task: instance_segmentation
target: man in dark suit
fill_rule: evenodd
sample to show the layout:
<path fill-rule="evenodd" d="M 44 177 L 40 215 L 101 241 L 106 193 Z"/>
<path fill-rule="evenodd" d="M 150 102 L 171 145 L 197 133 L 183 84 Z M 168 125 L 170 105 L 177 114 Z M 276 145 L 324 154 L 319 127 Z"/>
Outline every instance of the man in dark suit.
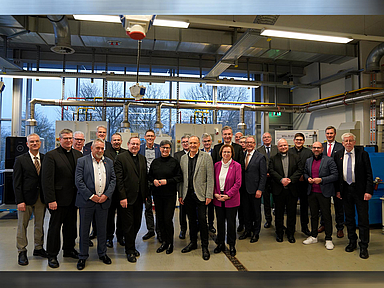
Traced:
<path fill-rule="evenodd" d="M 107 225 L 107 237 L 106 244 L 108 248 L 113 248 L 113 239 L 116 231 L 116 235 L 117 241 L 121 246 L 125 246 L 125 241 L 122 228 L 121 212 L 119 208 L 120 206 L 120 201 L 117 187 L 116 185 L 115 191 L 112 196 L 110 206 L 108 210 Z M 122 142 L 122 138 L 120 133 L 114 133 L 111 138 L 112 149 L 107 149 L 109 150 L 104 151 L 104 155 L 110 159 L 114 162 L 117 156 L 118 155 L 127 151 L 125 148 L 121 148 Z M 116 221 L 116 227 L 115 224 L 115 216 L 117 212 Z"/>
<path fill-rule="evenodd" d="M 323 154 L 323 145 L 319 142 L 315 142 L 312 146 L 313 157 L 308 158 L 305 165 L 304 174 L 305 181 L 309 183 L 307 190 L 309 205 L 311 212 L 311 235 L 302 243 L 306 245 L 317 243 L 318 229 L 318 211 L 320 210 L 323 216 L 324 223 L 326 228 L 325 233 L 325 246 L 327 250 L 331 250 L 335 247 L 332 241 L 332 227 L 331 204 L 331 196 L 335 195 L 334 185 L 338 178 L 338 172 L 334 159 Z"/>
<path fill-rule="evenodd" d="M 142 216 L 143 204 L 150 195 L 148 189 L 147 173 L 146 160 L 144 156 L 138 153 L 140 148 L 140 139 L 137 137 L 130 137 L 128 144 L 128 151 L 124 153 L 117 155 L 115 163 L 115 170 L 117 186 L 120 200 L 123 229 L 123 233 L 125 238 L 125 251 L 127 255 L 127 260 L 132 263 L 134 263 L 138 260 L 136 258 L 141 254 L 135 249 L 135 242 L 137 234 L 140 229 Z"/>
<path fill-rule="evenodd" d="M 355 147 L 356 139 L 355 135 L 351 133 L 344 133 L 342 136 L 343 144 L 345 151 L 341 150 L 335 153 L 335 160 L 339 173 L 339 177 L 336 189 L 336 196 L 343 201 L 345 214 L 345 221 L 347 228 L 349 243 L 344 250 L 347 252 L 352 252 L 356 249 L 358 237 L 356 231 L 355 209 L 357 210 L 358 218 L 360 256 L 363 260 L 368 258 L 369 228 L 368 203 L 373 194 L 373 177 L 371 165 L 368 153 L 359 147 Z"/>
<path fill-rule="evenodd" d="M 333 158 L 336 152 L 344 149 L 343 145 L 335 140 L 336 132 L 336 128 L 332 126 L 328 126 L 325 131 L 326 139 L 327 137 L 327 142 L 322 143 L 324 149 L 324 153 L 329 157 Z M 332 196 L 334 205 L 335 212 L 335 216 L 337 232 L 337 238 L 343 238 L 344 236 L 343 227 L 344 229 L 344 209 L 342 200 Z M 323 232 L 325 229 L 322 219 L 318 231 L 319 233 Z"/>
<path fill-rule="evenodd" d="M 147 163 L 147 174 L 149 171 L 150 165 L 154 159 L 161 157 L 160 148 L 159 144 L 154 143 L 156 138 L 155 133 L 152 129 L 146 131 L 144 138 L 146 143 L 142 143 L 140 146 L 139 154 L 145 156 Z M 152 201 L 152 197 L 148 197 L 148 198 L 145 204 L 145 212 L 144 212 L 146 223 L 147 228 L 147 232 L 142 238 L 143 240 L 147 240 L 154 236 L 155 236 L 155 229 L 159 242 L 163 243 L 160 232 L 156 223 L 156 230 L 155 228 L 155 224 L 153 212 Z M 150 194 L 152 187 L 152 183 L 148 182 L 148 187 Z"/>
<path fill-rule="evenodd" d="M 62 226 L 63 240 L 63 244 L 62 248 L 64 251 L 63 256 L 78 259 L 78 252 L 74 249 L 75 245 L 75 240 L 77 236 L 77 209 L 75 205 L 77 190 L 75 184 L 75 171 L 77 159 L 83 156 L 79 151 L 72 149 L 73 139 L 73 132 L 69 129 L 64 129 L 59 132 L 60 147 L 50 151 L 45 155 L 42 167 L 42 185 L 45 201 L 48 205 L 49 211 L 51 215 L 48 232 L 47 241 L 48 265 L 52 268 L 58 268 L 59 264 L 57 257 L 60 250 L 60 232 Z"/>
<path fill-rule="evenodd" d="M 224 126 L 221 131 L 223 140 L 223 142 L 215 145 L 211 154 L 213 161 L 213 165 L 217 162 L 221 161 L 220 152 L 219 154 L 221 147 L 225 144 L 232 145 L 232 146 L 234 150 L 234 154 L 231 158 L 240 164 L 242 168 L 243 171 L 244 167 L 244 153 L 242 147 L 238 144 L 232 142 L 233 134 L 232 128 L 229 126 Z M 239 232 L 243 231 L 244 223 L 244 219 L 243 214 L 242 205 L 240 204 L 237 215 L 238 215 L 239 223 L 237 230 Z"/>
<path fill-rule="evenodd" d="M 241 240 L 251 237 L 250 243 L 258 242 L 261 228 L 261 197 L 266 185 L 267 177 L 267 169 L 265 157 L 259 152 L 255 150 L 256 143 L 254 137 L 247 137 L 246 142 L 247 153 L 245 157 L 245 166 L 243 172 L 243 183 L 242 187 L 244 191 L 241 195 L 241 200 L 243 207 L 245 226 L 245 232 L 238 238 Z"/>
<path fill-rule="evenodd" d="M 270 228 L 271 226 L 272 221 L 271 204 L 271 179 L 269 173 L 267 173 L 267 182 L 265 190 L 263 194 L 264 209 L 264 213 L 266 222 L 264 225 L 264 228 Z M 270 157 L 271 157 L 276 155 L 278 151 L 277 146 L 271 143 L 272 141 L 272 137 L 270 133 L 269 132 L 265 132 L 262 137 L 263 145 L 256 150 L 266 157 L 267 169 L 268 171 L 269 161 Z"/>
<path fill-rule="evenodd" d="M 298 190 L 300 202 L 300 213 L 301 231 L 306 235 L 310 237 L 311 233 L 308 228 L 309 219 L 308 212 L 308 199 L 307 190 L 308 190 L 307 186 L 308 186 L 307 182 L 302 175 L 299 180 L 298 186 Z M 302 165 L 305 165 L 307 159 L 313 156 L 312 151 L 304 146 L 305 138 L 304 134 L 300 133 L 295 133 L 294 140 L 294 146 L 289 149 L 292 153 L 296 154 L 300 157 Z"/>
<path fill-rule="evenodd" d="M 179 205 L 179 214 L 180 230 L 179 239 L 185 239 L 186 236 L 187 226 L 186 212 L 184 207 L 182 206 L 184 205 Z M 174 157 L 180 164 L 181 157 L 189 152 L 189 138 L 191 138 L 187 135 L 181 137 L 181 142 L 183 149 L 184 150 L 176 152 L 174 153 Z M 180 188 L 178 188 L 179 193 L 180 192 Z"/>
<path fill-rule="evenodd" d="M 26 247 L 28 243 L 27 238 L 27 229 L 31 215 L 34 214 L 34 248 L 33 255 L 47 258 L 47 254 L 43 247 L 44 241 L 44 231 L 43 226 L 46 207 L 41 187 L 41 164 L 44 158 L 44 154 L 39 153 L 41 144 L 39 135 L 33 133 L 27 136 L 27 145 L 30 151 L 21 155 L 16 158 L 13 169 L 13 185 L 18 213 L 18 222 L 17 235 L 16 239 L 18 252 L 18 265 L 28 265 L 27 251 Z"/>
<path fill-rule="evenodd" d="M 285 138 L 279 140 L 277 145 L 279 153 L 270 158 L 269 167 L 269 173 L 272 180 L 272 191 L 275 204 L 275 215 L 276 237 L 276 242 L 282 242 L 283 240 L 284 213 L 286 210 L 287 216 L 287 227 L 286 232 L 289 243 L 295 243 L 294 232 L 295 234 L 296 216 L 296 212 L 298 196 L 297 185 L 301 176 L 303 173 L 303 167 L 299 156 L 288 151 L 288 144 Z"/>
<path fill-rule="evenodd" d="M 96 218 L 96 227 L 98 227 L 97 248 L 97 252 L 100 260 L 107 264 L 112 264 L 111 260 L 106 253 L 107 249 L 106 244 L 106 229 L 108 209 L 111 203 L 111 198 L 115 188 L 116 182 L 113 166 L 113 161 L 108 158 L 104 158 L 104 141 L 98 138 L 94 140 L 91 149 L 91 154 L 79 159 L 76 167 L 75 180 L 76 186 L 78 190 L 76 200 L 76 206 L 79 207 L 80 223 L 80 249 L 79 260 L 77 266 L 78 270 L 84 270 L 86 260 L 89 256 L 89 232 L 92 219 Z"/>

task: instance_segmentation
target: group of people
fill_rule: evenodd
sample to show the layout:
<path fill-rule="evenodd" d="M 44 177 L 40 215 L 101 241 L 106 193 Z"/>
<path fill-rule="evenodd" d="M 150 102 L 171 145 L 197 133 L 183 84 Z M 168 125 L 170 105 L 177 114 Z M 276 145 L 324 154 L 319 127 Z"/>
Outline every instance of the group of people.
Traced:
<path fill-rule="evenodd" d="M 145 241 L 156 235 L 161 245 L 155 252 L 174 253 L 174 229 L 173 220 L 177 197 L 180 204 L 180 239 L 185 239 L 188 225 L 190 241 L 180 252 L 187 253 L 198 248 L 197 238 L 200 233 L 203 260 L 209 260 L 209 233 L 217 233 L 215 254 L 226 250 L 225 237 L 229 246 L 229 255 L 236 256 L 236 215 L 240 218 L 237 232 L 241 233 L 239 240 L 250 238 L 251 243 L 258 242 L 261 229 L 261 205 L 264 201 L 265 228 L 272 227 L 272 216 L 271 193 L 274 205 L 276 241 L 282 242 L 286 233 L 289 243 L 295 243 L 296 212 L 298 197 L 300 201 L 301 231 L 309 237 L 302 244 L 318 243 L 318 234 L 325 230 L 325 247 L 330 250 L 334 248 L 332 234 L 331 197 L 335 206 L 337 237 L 344 237 L 343 229 L 344 223 L 347 227 L 349 243 L 344 250 L 352 253 L 357 247 L 355 208 L 358 214 L 360 257 L 367 260 L 369 237 L 368 202 L 373 193 L 373 178 L 368 154 L 361 147 L 355 147 L 356 139 L 352 133 L 342 134 L 342 143 L 335 142 L 336 130 L 332 125 L 326 128 L 327 143 L 314 142 L 311 150 L 304 146 L 305 138 L 302 133 L 296 133 L 293 147 L 289 148 L 286 139 L 281 139 L 273 146 L 271 134 L 265 132 L 262 136 L 263 145 L 257 149 L 255 138 L 236 133 L 234 143 L 232 129 L 228 126 L 221 128 L 223 142 L 212 147 L 212 138 L 210 134 L 183 136 L 181 142 L 183 149 L 171 156 L 172 143 L 165 139 L 158 145 L 154 143 L 156 137 L 153 130 L 146 131 L 143 145 L 138 137 L 131 137 L 128 142 L 128 150 L 121 148 L 122 138 L 119 133 L 112 134 L 111 142 L 106 141 L 107 129 L 103 126 L 97 126 L 97 139 L 85 144 L 84 132 L 64 129 L 59 133 L 60 146 L 44 155 L 39 152 L 41 143 L 38 135 L 34 133 L 27 136 L 28 152 L 16 158 L 13 176 L 18 215 L 17 244 L 19 265 L 28 265 L 26 231 L 32 212 L 35 217 L 33 255 L 47 258 L 49 267 L 54 268 L 60 267 L 57 257 L 62 247 L 64 257 L 78 258 L 77 269 L 83 270 L 89 254 L 89 247 L 93 245 L 90 235 L 91 225 L 97 237 L 97 252 L 100 260 L 107 265 L 113 263 L 107 254 L 107 247 L 112 248 L 114 235 L 125 250 L 128 262 L 135 263 L 140 254 L 135 245 L 137 235 L 140 229 L 144 205 L 148 232 L 142 237 Z M 46 207 L 50 214 L 46 251 L 43 247 L 44 235 L 43 225 Z M 79 242 L 80 253 L 75 250 L 78 213 L 80 217 Z M 152 210 L 152 196 L 155 206 L 156 222 Z M 311 231 L 308 227 L 309 223 L 308 206 L 311 214 Z M 217 232 L 214 226 L 214 214 L 217 218 Z M 63 242 L 61 247 L 60 232 L 62 230 Z M 321 215 L 321 225 L 318 229 L 319 215 Z M 284 224 L 284 213 L 288 218 Z"/>

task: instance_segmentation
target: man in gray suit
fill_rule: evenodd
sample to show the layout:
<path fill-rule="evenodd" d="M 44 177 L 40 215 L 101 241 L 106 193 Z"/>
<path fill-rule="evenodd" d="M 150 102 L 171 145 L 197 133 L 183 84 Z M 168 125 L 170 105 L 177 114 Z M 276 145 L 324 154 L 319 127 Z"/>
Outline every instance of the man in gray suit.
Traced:
<path fill-rule="evenodd" d="M 89 232 L 92 219 L 95 218 L 96 226 L 98 228 L 97 247 L 97 252 L 101 261 L 106 264 L 111 264 L 111 260 L 106 254 L 107 249 L 106 242 L 106 233 L 108 210 L 111 204 L 111 200 L 116 184 L 116 178 L 114 172 L 112 160 L 103 156 L 104 152 L 104 141 L 99 138 L 94 140 L 91 146 L 91 154 L 90 154 L 79 159 L 76 167 L 75 182 L 77 189 L 76 206 L 79 207 L 80 223 L 80 249 L 79 260 L 77 266 L 78 271 L 85 269 L 85 262 L 89 255 Z"/>
<path fill-rule="evenodd" d="M 180 185 L 179 198 L 179 202 L 185 207 L 189 222 L 190 232 L 190 243 L 180 252 L 185 253 L 197 249 L 197 236 L 196 209 L 200 228 L 200 234 L 202 245 L 203 260 L 209 260 L 210 256 L 208 249 L 208 228 L 206 224 L 206 207 L 211 201 L 213 197 L 214 181 L 214 177 L 213 162 L 211 156 L 207 153 L 203 151 L 199 151 L 200 144 L 200 140 L 198 136 L 191 136 L 189 139 L 189 153 L 182 156 L 180 164 L 183 174 L 183 181 Z"/>
<path fill-rule="evenodd" d="M 331 204 L 331 196 L 335 196 L 335 190 L 334 185 L 338 178 L 338 172 L 336 164 L 332 158 L 323 154 L 323 145 L 319 142 L 315 142 L 312 147 L 313 157 L 308 158 L 305 165 L 304 176 L 305 180 L 309 183 L 307 190 L 309 205 L 311 212 L 311 235 L 302 243 L 306 245 L 316 243 L 318 242 L 317 236 L 318 232 L 317 228 L 319 219 L 318 214 L 320 208 L 325 226 L 325 245 L 326 249 L 331 250 L 335 247 L 332 241 L 332 227 Z"/>
<path fill-rule="evenodd" d="M 269 132 L 265 132 L 262 137 L 263 145 L 256 150 L 262 154 L 266 157 L 267 169 L 268 172 L 269 158 L 276 155 L 278 151 L 277 146 L 271 143 L 272 141 L 272 137 L 270 133 Z M 269 173 L 267 173 L 267 183 L 263 195 L 264 207 L 264 211 L 266 222 L 264 225 L 265 228 L 269 228 L 271 227 L 272 219 L 270 198 L 271 188 L 271 178 L 269 177 Z"/>

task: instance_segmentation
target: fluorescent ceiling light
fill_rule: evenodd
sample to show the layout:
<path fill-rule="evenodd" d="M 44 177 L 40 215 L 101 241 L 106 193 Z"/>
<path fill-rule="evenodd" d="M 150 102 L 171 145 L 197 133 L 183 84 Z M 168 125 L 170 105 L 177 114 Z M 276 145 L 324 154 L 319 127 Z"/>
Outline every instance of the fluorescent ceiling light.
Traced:
<path fill-rule="evenodd" d="M 241 88 L 239 87 L 244 87 L 259 88 L 259 85 L 247 84 L 233 84 L 217 83 L 204 83 L 208 86 L 219 86 L 234 87 Z"/>
<path fill-rule="evenodd" d="M 345 44 L 351 41 L 353 41 L 353 39 L 345 37 L 328 36 L 324 35 L 315 34 L 303 33 L 284 31 L 275 30 L 267 29 L 263 29 L 260 35 L 265 36 L 277 37 L 288 38 L 299 39 L 304 40 L 319 41 L 326 42 L 341 43 Z"/>
<path fill-rule="evenodd" d="M 177 28 L 188 28 L 190 23 L 182 21 L 165 20 L 163 19 L 156 19 L 153 21 L 153 25 L 156 26 L 174 27 Z"/>
<path fill-rule="evenodd" d="M 120 16 L 116 15 L 73 15 L 74 19 L 77 20 L 96 21 L 102 22 L 121 23 Z"/>

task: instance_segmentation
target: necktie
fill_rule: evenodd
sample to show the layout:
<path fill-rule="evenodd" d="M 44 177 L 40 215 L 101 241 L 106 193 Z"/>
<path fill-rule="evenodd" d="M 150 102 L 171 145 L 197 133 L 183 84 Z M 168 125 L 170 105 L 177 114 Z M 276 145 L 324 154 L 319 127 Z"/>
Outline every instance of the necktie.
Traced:
<path fill-rule="evenodd" d="M 268 159 L 270 158 L 270 147 L 266 147 L 267 151 Z"/>
<path fill-rule="evenodd" d="M 332 150 L 331 152 L 332 148 L 332 144 L 329 144 L 328 151 L 327 152 L 327 156 L 330 157 L 331 157 L 331 154 Z"/>
<path fill-rule="evenodd" d="M 40 173 L 40 164 L 38 160 L 38 157 L 35 156 L 34 159 L 34 165 L 36 169 L 38 176 Z"/>
<path fill-rule="evenodd" d="M 347 176 L 346 180 L 347 180 L 346 182 L 350 185 L 352 182 L 352 163 L 351 152 L 347 152 L 348 156 L 347 163 Z"/>
<path fill-rule="evenodd" d="M 245 168 L 246 170 L 249 162 L 249 159 L 251 155 L 250 153 L 247 153 L 245 165 Z"/>

